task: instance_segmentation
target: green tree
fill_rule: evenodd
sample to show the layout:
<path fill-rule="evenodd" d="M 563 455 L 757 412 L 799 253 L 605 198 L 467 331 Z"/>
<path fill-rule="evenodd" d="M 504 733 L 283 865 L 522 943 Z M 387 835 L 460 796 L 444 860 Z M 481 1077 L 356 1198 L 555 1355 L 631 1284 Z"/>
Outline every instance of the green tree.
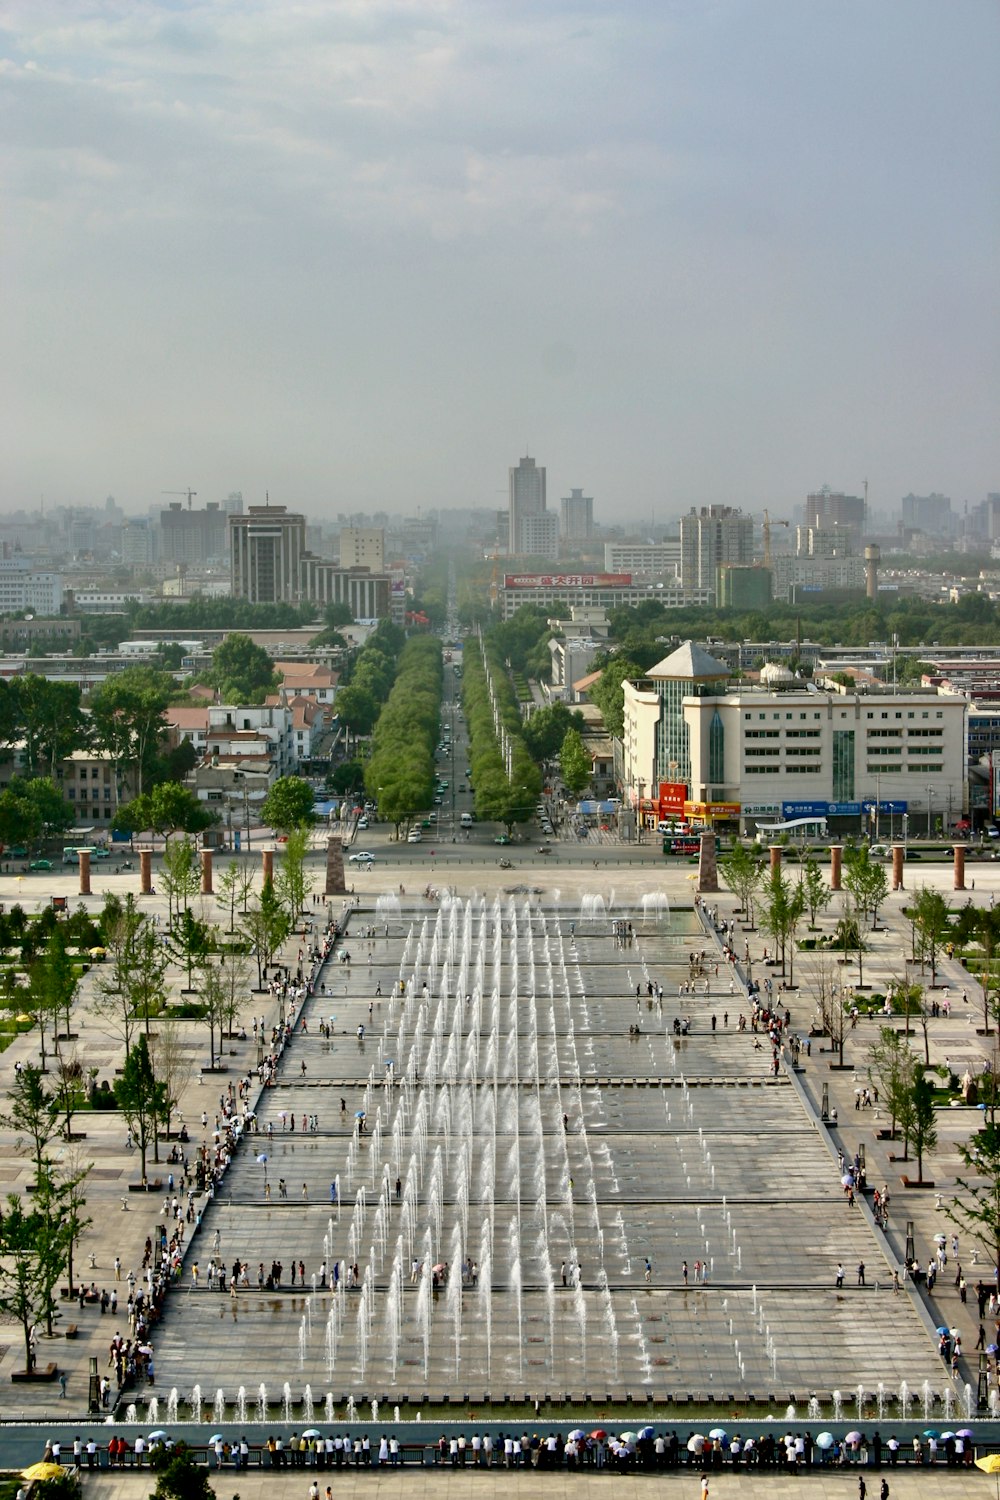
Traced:
<path fill-rule="evenodd" d="M 128 1050 L 136 1022 L 142 1020 L 147 1037 L 150 1031 L 150 1018 L 160 1012 L 166 1000 L 166 975 L 168 955 L 153 924 L 139 909 L 135 897 L 130 893 L 124 903 L 109 904 L 101 920 L 109 960 L 101 970 L 96 984 L 95 1007 L 99 1014 L 110 1020 Z"/>
<path fill-rule="evenodd" d="M 378 717 L 378 704 L 374 696 L 364 688 L 352 683 L 338 690 L 334 706 L 337 717 L 356 737 L 369 735 Z"/>
<path fill-rule="evenodd" d="M 262 822 L 279 833 L 287 833 L 313 822 L 314 793 L 308 782 L 296 775 L 287 775 L 276 780 L 270 789 L 261 807 L 260 814 Z"/>
<path fill-rule="evenodd" d="M 289 931 L 288 916 L 273 890 L 273 882 L 266 881 L 259 898 L 246 913 L 244 927 L 257 963 L 259 988 L 263 986 L 265 972 Z"/>
<path fill-rule="evenodd" d="M 50 778 L 38 777 L 29 780 L 19 777 L 13 777 L 0 795 L 0 845 L 33 844 L 40 839 L 58 833 L 71 826 L 75 819 L 75 810 L 64 798 Z"/>
<path fill-rule="evenodd" d="M 136 1042 L 127 1052 L 121 1076 L 114 1081 L 113 1090 L 116 1101 L 129 1127 L 140 1153 L 141 1179 L 145 1184 L 147 1172 L 147 1155 L 151 1142 L 153 1146 L 154 1160 L 158 1161 L 157 1132 L 158 1121 L 166 1114 L 165 1087 L 155 1076 L 146 1037 L 141 1032 Z"/>
<path fill-rule="evenodd" d="M 560 770 L 563 782 L 572 797 L 578 797 L 591 780 L 592 770 L 592 760 L 583 743 L 582 738 L 577 730 L 571 728 L 565 735 L 560 753 Z"/>
<path fill-rule="evenodd" d="M 44 773 L 53 779 L 59 762 L 87 744 L 89 729 L 82 711 L 80 688 L 75 684 L 50 680 L 32 673 L 27 673 L 16 678 L 10 687 L 14 709 L 21 727 L 22 762 L 30 780 Z"/>
<path fill-rule="evenodd" d="M 151 1500 L 215 1500 L 215 1493 L 210 1482 L 208 1470 L 193 1459 L 184 1442 L 179 1442 L 174 1448 L 159 1448 L 149 1464 L 156 1474 L 156 1484 Z"/>
<path fill-rule="evenodd" d="M 301 827 L 292 830 L 287 837 L 283 855 L 274 878 L 276 895 L 288 911 L 290 922 L 294 926 L 305 906 L 312 883 L 305 866 L 305 860 L 309 847 L 309 830 Z"/>
<path fill-rule="evenodd" d="M 228 635 L 213 652 L 212 664 L 207 680 L 215 687 L 223 703 L 244 704 L 259 703 L 279 685 L 273 662 L 264 649 L 254 643 L 248 635 L 233 632 Z"/>
<path fill-rule="evenodd" d="M 810 927 L 815 928 L 818 915 L 825 911 L 832 897 L 832 892 L 815 857 L 810 854 L 806 858 L 802 867 L 801 882 L 803 897 L 810 919 Z"/>
<path fill-rule="evenodd" d="M 164 782 L 156 784 L 150 793 L 143 793 L 119 809 L 111 825 L 115 831 L 133 834 L 147 829 L 168 839 L 172 833 L 181 832 L 193 835 L 215 825 L 220 820 L 190 790 L 174 782 Z"/>
<path fill-rule="evenodd" d="M 910 1092 L 912 1112 L 912 1140 L 918 1168 L 918 1182 L 923 1182 L 923 1163 L 925 1154 L 932 1152 L 937 1147 L 937 1134 L 933 1088 L 922 1069 L 917 1068 Z"/>
<path fill-rule="evenodd" d="M 163 1111 L 162 1121 L 165 1133 L 169 1139 L 172 1118 L 192 1074 L 193 1064 L 176 1021 L 163 1021 L 149 1039 L 154 1074 L 163 1087 Z"/>
<path fill-rule="evenodd" d="M 185 906 L 176 915 L 168 934 L 170 949 L 186 969 L 188 991 L 193 989 L 193 973 L 196 966 L 200 968 L 207 957 L 212 951 L 213 946 L 211 929 L 208 923 L 196 917 L 190 908 Z"/>
<path fill-rule="evenodd" d="M 918 951 L 922 971 L 925 961 L 931 965 L 931 988 L 936 985 L 938 955 L 948 936 L 950 929 L 950 916 L 947 904 L 941 892 L 923 886 L 917 893 L 912 904 L 912 912 Z"/>
<path fill-rule="evenodd" d="M 731 847 L 719 861 L 719 867 L 727 884 L 737 897 L 750 929 L 754 931 L 754 896 L 761 884 L 763 876 L 763 860 L 740 841 L 735 839 Z"/>
<path fill-rule="evenodd" d="M 567 733 L 571 728 L 582 732 L 585 726 L 584 715 L 579 711 L 571 711 L 564 702 L 558 701 L 535 711 L 523 725 L 522 736 L 529 751 L 537 761 L 551 760 L 559 754 Z"/>
<path fill-rule="evenodd" d="M 915 1058 L 904 1037 L 892 1027 L 882 1026 L 877 1039 L 868 1048 L 868 1076 L 877 1089 L 880 1099 L 890 1114 L 890 1134 L 895 1139 L 897 1123 L 901 1113 L 905 1113 L 905 1096 L 912 1086 Z"/>
<path fill-rule="evenodd" d="M 176 686 L 169 673 L 144 665 L 136 665 L 108 677 L 91 697 L 91 720 L 96 744 L 111 757 L 114 765 L 115 805 L 149 790 L 159 747 L 166 734 L 165 714 Z"/>
<path fill-rule="evenodd" d="M 974 941 L 982 950 L 982 962 L 979 974 L 983 1009 L 983 1032 L 988 1036 L 993 1034 L 991 1021 L 996 1019 L 998 1004 L 997 998 L 1000 980 L 995 959 L 1000 943 L 1000 907 L 975 907 L 970 904 L 960 910 L 954 924 L 954 940 L 960 947 Z M 915 935 L 918 928 L 919 909 L 913 913 Z"/>
<path fill-rule="evenodd" d="M 23 1206 L 18 1194 L 8 1194 L 6 1210 L 0 1217 L 0 1311 L 11 1321 L 20 1325 L 24 1341 L 25 1369 L 30 1371 L 35 1365 L 33 1332 L 37 1319 L 52 1303 L 46 1292 L 58 1278 L 64 1259 L 64 1246 L 55 1244 L 60 1226 L 36 1204 L 29 1208 Z"/>
<path fill-rule="evenodd" d="M 167 844 L 164 850 L 160 882 L 168 901 L 168 922 L 173 922 L 175 915 L 187 910 L 199 889 L 200 881 L 196 848 L 188 837 Z"/>
<path fill-rule="evenodd" d="M 48 1150 L 59 1129 L 55 1102 L 45 1086 L 42 1069 L 26 1063 L 15 1076 L 8 1090 L 6 1105 L 0 1114 L 0 1124 L 15 1133 L 15 1145 L 18 1152 L 30 1158 L 33 1165 L 35 1190 L 45 1181 L 51 1165 Z"/>
<path fill-rule="evenodd" d="M 980 1130 L 974 1133 L 967 1143 L 957 1145 L 965 1171 L 956 1177 L 957 1191 L 948 1209 L 949 1216 L 969 1233 L 974 1241 L 985 1249 L 996 1274 L 1000 1276 L 1000 1128 L 991 1116 Z"/>
<path fill-rule="evenodd" d="M 792 955 L 794 951 L 794 935 L 805 910 L 805 901 L 800 883 L 787 880 L 781 868 L 777 865 L 763 884 L 760 899 L 762 928 L 773 940 L 779 951 L 783 977 L 785 973 L 786 950 Z M 793 964 L 789 964 L 789 984 L 793 982 Z"/>
<path fill-rule="evenodd" d="M 592 685 L 589 691 L 590 700 L 600 709 L 607 732 L 615 738 L 621 738 L 623 731 L 623 681 L 641 679 L 645 673 L 641 664 L 628 655 L 615 655 L 605 665 L 597 682 Z"/>

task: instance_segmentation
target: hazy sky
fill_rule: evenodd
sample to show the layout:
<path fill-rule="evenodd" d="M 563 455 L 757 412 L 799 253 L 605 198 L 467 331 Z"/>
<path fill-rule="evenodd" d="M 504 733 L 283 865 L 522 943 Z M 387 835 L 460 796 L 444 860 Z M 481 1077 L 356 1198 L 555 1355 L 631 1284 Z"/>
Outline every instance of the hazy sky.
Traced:
<path fill-rule="evenodd" d="M 550 504 L 575 485 L 594 495 L 598 519 L 672 514 L 692 503 L 726 501 L 783 514 L 823 481 L 893 507 L 906 491 L 944 490 L 960 505 L 999 488 L 1000 8 L 989 0 L 384 0 L 4 0 L 0 10 L 0 507 L 115 497 L 130 511 L 190 484 L 204 501 L 236 489 L 323 515 L 350 508 L 505 503 L 507 467 L 527 449 L 547 466 Z"/>

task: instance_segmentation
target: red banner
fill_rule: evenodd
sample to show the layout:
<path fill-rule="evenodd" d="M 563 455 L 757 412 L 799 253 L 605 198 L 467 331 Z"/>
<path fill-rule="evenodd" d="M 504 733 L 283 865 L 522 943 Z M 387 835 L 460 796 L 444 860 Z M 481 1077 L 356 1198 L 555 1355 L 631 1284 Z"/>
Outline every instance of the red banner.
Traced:
<path fill-rule="evenodd" d="M 631 574 L 617 573 L 596 573 L 591 574 L 539 575 L 504 575 L 504 587 L 510 589 L 544 587 L 621 587 L 630 586 L 632 581 Z"/>
<path fill-rule="evenodd" d="M 671 816 L 683 816 L 685 801 L 687 797 L 687 787 L 685 783 L 667 782 L 660 782 L 659 787 L 659 811 L 661 819 Z"/>

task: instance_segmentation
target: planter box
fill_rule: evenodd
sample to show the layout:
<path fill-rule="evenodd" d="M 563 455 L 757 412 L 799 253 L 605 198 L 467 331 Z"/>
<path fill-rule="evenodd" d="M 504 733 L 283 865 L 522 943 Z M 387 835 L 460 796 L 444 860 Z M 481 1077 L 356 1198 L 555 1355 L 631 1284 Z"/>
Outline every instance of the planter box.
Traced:
<path fill-rule="evenodd" d="M 902 1175 L 899 1180 L 904 1188 L 910 1190 L 933 1190 L 936 1184 L 930 1180 L 916 1181 L 910 1179 L 907 1175 Z"/>
<path fill-rule="evenodd" d="M 32 1370 L 17 1370 L 12 1372 L 11 1381 L 15 1384 L 27 1384 L 53 1382 L 57 1379 L 59 1373 L 58 1366 L 52 1362 L 44 1366 L 37 1367 Z"/>

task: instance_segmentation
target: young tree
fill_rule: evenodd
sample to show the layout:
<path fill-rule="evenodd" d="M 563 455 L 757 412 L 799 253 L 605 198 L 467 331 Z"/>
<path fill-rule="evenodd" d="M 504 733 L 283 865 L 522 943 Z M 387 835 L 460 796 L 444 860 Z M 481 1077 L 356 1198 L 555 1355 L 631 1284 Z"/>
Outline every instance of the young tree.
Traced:
<path fill-rule="evenodd" d="M 786 952 L 790 943 L 794 943 L 794 935 L 805 909 L 804 897 L 799 882 L 793 883 L 786 879 L 780 866 L 773 869 L 764 884 L 760 899 L 762 911 L 761 925 L 779 949 L 782 976 L 785 972 Z M 793 969 L 788 980 L 792 983 Z"/>
<path fill-rule="evenodd" d="M 72 1140 L 72 1118 L 81 1100 L 83 1092 L 83 1066 L 74 1051 L 68 1055 L 59 1054 L 56 1071 L 56 1081 L 53 1097 L 53 1105 L 62 1112 L 64 1119 L 62 1130 L 64 1138 L 68 1141 Z"/>
<path fill-rule="evenodd" d="M 240 866 L 235 859 L 227 865 L 218 878 L 217 900 L 228 909 L 229 917 L 228 932 L 232 933 L 235 929 L 235 912 L 239 897 L 240 883 L 239 878 Z"/>
<path fill-rule="evenodd" d="M 973 1134 L 967 1144 L 959 1144 L 958 1149 L 966 1174 L 955 1177 L 958 1190 L 953 1198 L 948 1211 L 951 1218 L 970 1234 L 973 1240 L 985 1249 L 996 1274 L 1000 1276 L 1000 1126 L 991 1117 L 982 1129 Z"/>
<path fill-rule="evenodd" d="M 107 910 L 102 920 L 109 960 L 98 979 L 95 1009 L 111 1021 L 123 1040 L 126 1050 L 130 1047 L 136 1021 L 142 1019 L 148 1036 L 150 1017 L 158 1014 L 167 999 L 165 979 L 169 955 L 151 921 L 139 910 L 134 896 L 129 893 L 124 904 Z"/>
<path fill-rule="evenodd" d="M 261 822 L 280 833 L 290 834 L 294 830 L 313 823 L 314 793 L 308 782 L 295 775 L 288 775 L 275 781 L 264 800 L 260 810 Z"/>
<path fill-rule="evenodd" d="M 934 1150 L 937 1144 L 937 1133 L 932 1085 L 921 1068 L 916 1068 L 909 1099 L 912 1107 L 912 1141 L 918 1167 L 918 1182 L 923 1182 L 923 1163 L 924 1155 Z"/>
<path fill-rule="evenodd" d="M 890 1135 L 894 1140 L 899 1116 L 905 1109 L 904 1095 L 912 1088 L 914 1057 L 904 1038 L 891 1027 L 885 1026 L 880 1029 L 878 1039 L 870 1045 L 868 1055 L 868 1076 L 875 1086 L 890 1116 Z"/>
<path fill-rule="evenodd" d="M 200 884 L 195 845 L 188 837 L 166 845 L 164 850 L 161 877 L 161 885 L 168 898 L 168 922 L 172 922 L 175 916 L 187 910 L 198 892 Z"/>
<path fill-rule="evenodd" d="M 887 895 L 887 882 L 884 868 L 871 860 L 867 843 L 857 847 L 845 849 L 843 882 L 862 921 L 871 915 L 874 927 L 878 907 Z"/>
<path fill-rule="evenodd" d="M 169 1138 L 172 1118 L 192 1074 L 193 1064 L 189 1053 L 183 1042 L 178 1022 L 164 1020 L 150 1038 L 150 1050 L 154 1074 L 163 1087 L 163 1111 L 162 1119 L 165 1135 Z"/>
<path fill-rule="evenodd" d="M 932 989 L 936 984 L 938 955 L 947 938 L 950 926 L 950 916 L 947 904 L 941 892 L 923 886 L 916 894 L 913 904 L 913 914 L 917 945 L 922 971 L 925 961 L 930 964 Z"/>
<path fill-rule="evenodd" d="M 995 961 L 1000 942 L 1000 907 L 979 908 L 969 904 L 961 909 L 954 923 L 954 936 L 956 943 L 962 946 L 972 941 L 978 944 L 983 954 L 980 981 L 983 1010 L 983 1033 L 988 1036 L 993 1034 L 991 1022 L 997 1016 L 997 999 L 1000 980 Z M 914 934 L 916 938 L 919 910 L 913 913 Z"/>
<path fill-rule="evenodd" d="M 189 908 L 185 907 L 176 918 L 168 934 L 168 941 L 171 951 L 185 965 L 188 991 L 193 990 L 193 971 L 196 966 L 200 967 L 213 949 L 212 930 L 208 923 L 197 918 Z"/>
<path fill-rule="evenodd" d="M 113 1084 L 115 1099 L 132 1133 L 140 1152 L 141 1172 L 143 1184 L 146 1180 L 148 1150 L 152 1141 L 154 1160 L 158 1161 L 157 1126 L 166 1111 L 164 1086 L 155 1076 L 146 1037 L 141 1033 L 136 1042 L 127 1053 L 122 1073 Z"/>
<path fill-rule="evenodd" d="M 844 1066 L 844 1048 L 847 1026 L 847 1019 L 841 985 L 825 958 L 819 964 L 816 980 L 820 1013 L 823 1027 L 830 1037 L 832 1049 L 837 1050 L 839 1066 Z"/>
<path fill-rule="evenodd" d="M 757 856 L 741 841 L 735 840 L 730 850 L 719 861 L 720 869 L 727 883 L 736 895 L 746 918 L 749 929 L 754 931 L 754 896 L 761 884 L 763 873 L 763 861 Z"/>
<path fill-rule="evenodd" d="M 7 1105 L 0 1113 L 0 1125 L 16 1133 L 15 1145 L 18 1152 L 30 1157 L 34 1168 L 34 1183 L 36 1190 L 46 1177 L 50 1167 L 48 1148 L 58 1131 L 58 1122 L 54 1100 L 44 1086 L 42 1070 L 27 1063 L 15 1075 L 7 1095 Z"/>
<path fill-rule="evenodd" d="M 276 895 L 288 911 L 290 922 L 293 927 L 304 908 L 312 883 L 305 866 L 305 859 L 309 846 L 309 833 L 306 827 L 298 827 L 289 833 L 282 858 L 274 878 Z"/>
<path fill-rule="evenodd" d="M 66 1265 L 70 1297 L 75 1296 L 74 1279 L 74 1261 L 76 1247 L 82 1234 L 92 1224 L 92 1219 L 85 1214 L 86 1200 L 85 1186 L 94 1164 L 83 1160 L 78 1151 L 74 1151 L 61 1165 L 53 1183 L 56 1215 L 66 1231 Z"/>
<path fill-rule="evenodd" d="M 251 973 L 251 967 L 245 952 L 230 946 L 221 952 L 219 962 L 219 972 L 222 988 L 222 1000 L 220 1036 L 233 1035 L 243 1002 L 249 992 Z"/>
<path fill-rule="evenodd" d="M 46 946 L 32 966 L 34 994 L 43 997 L 42 1007 L 53 1015 L 58 1047 L 58 1027 L 61 1018 L 64 1022 L 66 1038 L 71 1035 L 71 1011 L 79 983 L 66 948 L 65 936 L 62 926 L 57 923 L 50 932 Z"/>
<path fill-rule="evenodd" d="M 31 1371 L 35 1364 L 33 1332 L 38 1315 L 44 1310 L 46 1287 L 50 1280 L 51 1224 L 47 1215 L 35 1205 L 25 1209 L 18 1195 L 8 1194 L 6 1210 L 0 1217 L 0 1311 L 11 1321 L 20 1325 L 24 1339 L 25 1371 Z"/>
<path fill-rule="evenodd" d="M 264 974 L 288 933 L 288 917 L 275 894 L 272 882 L 268 881 L 264 885 L 256 903 L 251 906 L 246 916 L 244 925 L 257 963 L 259 988 L 263 986 Z"/>
<path fill-rule="evenodd" d="M 801 883 L 804 901 L 809 914 L 811 930 L 816 928 L 818 915 L 825 911 L 832 899 L 832 892 L 815 857 L 811 854 L 806 857 L 802 868 Z"/>
<path fill-rule="evenodd" d="M 579 730 L 569 729 L 564 737 L 559 757 L 562 780 L 571 796 L 577 797 L 590 782 L 592 775 L 592 760 L 584 745 Z"/>
<path fill-rule="evenodd" d="M 222 973 L 207 954 L 199 964 L 199 991 L 209 1029 L 210 1043 L 210 1068 L 214 1071 L 216 1064 L 216 1032 L 218 1031 L 220 1039 L 223 1031 L 226 996 Z"/>

